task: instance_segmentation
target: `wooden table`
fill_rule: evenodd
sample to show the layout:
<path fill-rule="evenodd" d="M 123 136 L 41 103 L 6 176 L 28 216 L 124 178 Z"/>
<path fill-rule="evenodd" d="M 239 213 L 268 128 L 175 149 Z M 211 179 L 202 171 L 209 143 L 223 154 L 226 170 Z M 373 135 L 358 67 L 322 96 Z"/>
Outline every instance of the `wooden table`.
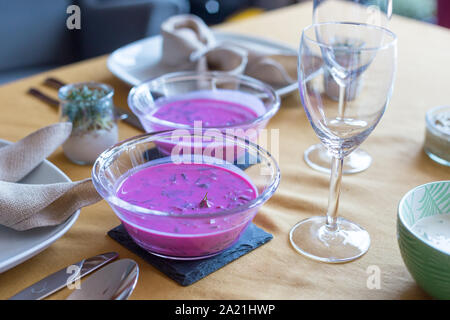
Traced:
<path fill-rule="evenodd" d="M 288 242 L 288 231 L 298 220 L 326 212 L 329 177 L 309 168 L 302 160 L 303 151 L 317 140 L 307 120 L 297 92 L 283 99 L 280 111 L 270 122 L 269 129 L 280 129 L 280 165 L 282 173 L 282 181 L 276 194 L 260 211 L 254 222 L 274 235 L 272 241 L 189 287 L 182 287 L 108 237 L 106 232 L 120 223 L 105 201 L 83 209 L 78 220 L 68 233 L 39 255 L 0 275 L 0 298 L 5 299 L 48 274 L 84 258 L 108 251 L 117 251 L 121 258 L 130 258 L 138 261 L 141 272 L 138 284 L 130 299 L 366 299 L 407 299 L 427 298 L 426 294 L 416 285 L 403 264 L 396 240 L 396 215 L 398 202 L 408 190 L 423 183 L 450 178 L 450 170 L 431 161 L 422 150 L 425 125 L 424 114 L 431 107 L 450 103 L 449 75 L 450 69 L 450 30 L 398 17 L 393 17 L 390 27 L 399 37 L 398 73 L 393 98 L 380 124 L 363 145 L 375 161 L 366 172 L 344 177 L 339 214 L 363 225 L 371 234 L 372 244 L 368 253 L 356 262 L 338 265 L 323 264 L 308 260 L 294 251 Z M 55 97 L 55 92 L 40 85 L 44 78 L 51 75 L 68 82 L 91 80 L 108 83 L 115 88 L 115 103 L 126 107 L 126 99 L 130 88 L 112 75 L 106 68 L 106 57 L 100 57 L 64 67 L 0 87 L 0 138 L 15 141 L 39 128 L 58 121 L 58 115 L 52 108 L 26 94 L 29 87 L 36 86 Z M 220 30 L 236 32 L 265 37 L 298 47 L 301 29 L 311 23 L 311 5 L 307 3 L 270 12 L 259 17 L 218 26 Z M 90 177 L 90 167 L 71 164 L 59 149 L 49 159 L 74 180 Z M 372 265 L 380 269 L 380 289 L 369 289 L 367 283 Z M 141 132 L 125 124 L 120 124 L 120 138 L 127 138 Z M 50 297 L 62 299 L 70 293 L 66 289 Z"/>

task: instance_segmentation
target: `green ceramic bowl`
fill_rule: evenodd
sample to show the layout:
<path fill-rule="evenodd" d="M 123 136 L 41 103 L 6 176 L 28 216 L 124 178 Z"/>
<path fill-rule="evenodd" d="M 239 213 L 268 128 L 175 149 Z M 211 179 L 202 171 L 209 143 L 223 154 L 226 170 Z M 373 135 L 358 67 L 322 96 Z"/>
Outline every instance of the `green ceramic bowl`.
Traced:
<path fill-rule="evenodd" d="M 407 268 L 419 286 L 436 299 L 450 299 L 450 251 L 438 247 L 427 239 L 421 232 L 415 231 L 414 226 L 423 219 L 433 216 L 440 215 L 440 218 L 447 220 L 447 216 L 443 215 L 450 215 L 450 180 L 429 183 L 417 187 L 409 191 L 402 199 L 399 204 L 397 222 L 397 237 L 402 257 Z M 430 219 L 420 222 L 426 225 Z"/>

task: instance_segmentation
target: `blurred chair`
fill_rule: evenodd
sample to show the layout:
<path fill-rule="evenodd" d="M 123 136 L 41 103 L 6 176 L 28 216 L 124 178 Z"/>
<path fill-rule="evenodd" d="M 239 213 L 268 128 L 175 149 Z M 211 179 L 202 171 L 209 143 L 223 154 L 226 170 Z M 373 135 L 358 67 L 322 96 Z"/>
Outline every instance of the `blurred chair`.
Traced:
<path fill-rule="evenodd" d="M 14 1 L 0 1 L 0 41 L 2 48 L 0 52 L 0 83 L 23 77 L 63 64 L 71 62 L 75 59 L 72 43 L 73 34 L 66 27 L 66 9 L 70 1 L 61 0 L 57 1 L 51 0 L 30 1 L 22 0 Z"/>
<path fill-rule="evenodd" d="M 62 65 L 110 52 L 121 46 L 142 38 L 158 34 L 161 22 L 172 15 L 189 12 L 189 0 L 183 0 L 38 0 L 15 0 L 11 1 L 0 1 L 0 41 L 2 48 L 0 52 L 0 84 L 18 79 Z M 66 21 L 69 16 L 66 12 L 67 8 L 71 3 L 79 6 L 81 10 L 81 30 L 69 30 L 66 26 Z"/>
<path fill-rule="evenodd" d="M 79 33 L 80 53 L 82 59 L 88 58 L 110 52 L 126 44 L 148 36 L 158 34 L 160 29 L 160 24 L 170 16 L 189 12 L 189 6 L 188 1 L 172 0 L 79 0 L 74 2 L 81 8 L 81 29 Z"/>

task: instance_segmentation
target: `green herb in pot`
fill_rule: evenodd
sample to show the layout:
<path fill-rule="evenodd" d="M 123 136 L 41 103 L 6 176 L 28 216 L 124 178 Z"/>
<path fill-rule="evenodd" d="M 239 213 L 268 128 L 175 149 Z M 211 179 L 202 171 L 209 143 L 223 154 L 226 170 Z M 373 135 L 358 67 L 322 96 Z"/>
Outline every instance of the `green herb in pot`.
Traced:
<path fill-rule="evenodd" d="M 73 126 L 71 136 L 67 139 L 63 145 L 64 154 L 73 162 L 79 164 L 92 164 L 103 150 L 118 142 L 118 130 L 116 122 L 114 118 L 114 109 L 112 97 L 114 93 L 113 88 L 105 84 L 90 82 L 65 85 L 59 91 L 59 97 L 61 100 L 61 121 L 70 121 Z"/>
<path fill-rule="evenodd" d="M 65 100 L 66 100 L 62 107 L 62 116 L 67 118 L 68 121 L 72 122 L 74 131 L 111 130 L 114 126 L 112 99 L 105 98 L 108 93 L 107 91 L 99 88 L 91 89 L 86 84 L 81 87 L 72 89 L 67 95 Z"/>

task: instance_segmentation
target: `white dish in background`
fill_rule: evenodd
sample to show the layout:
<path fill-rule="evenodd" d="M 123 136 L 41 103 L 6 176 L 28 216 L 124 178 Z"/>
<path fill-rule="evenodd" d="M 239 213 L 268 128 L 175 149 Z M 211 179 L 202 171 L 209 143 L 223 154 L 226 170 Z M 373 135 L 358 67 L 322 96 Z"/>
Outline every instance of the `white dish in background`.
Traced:
<path fill-rule="evenodd" d="M 17 231 L 0 225 L 0 274 L 29 259 L 42 251 L 67 232 L 79 216 L 80 210 L 78 210 L 65 222 L 57 226 L 38 228 L 26 231 Z M 64 173 L 49 161 L 45 160 L 24 178 L 19 182 L 30 184 L 45 184 L 71 181 Z M 2 146 L 11 143 L 0 139 L 0 151 Z"/>
<path fill-rule="evenodd" d="M 161 58 L 162 48 L 162 37 L 159 35 L 139 40 L 116 50 L 108 57 L 107 64 L 108 69 L 118 78 L 132 86 L 136 86 L 142 82 L 170 72 L 181 71 L 180 68 L 171 68 L 158 64 Z M 255 48 L 261 52 L 266 52 L 269 54 L 290 54 L 297 55 L 297 51 L 291 47 L 275 42 L 260 38 L 231 33 L 219 32 L 215 31 L 214 34 L 218 42 L 231 41 Z M 296 82 L 287 86 L 278 88 L 274 88 L 280 96 L 286 95 L 296 90 L 298 86 Z"/>

